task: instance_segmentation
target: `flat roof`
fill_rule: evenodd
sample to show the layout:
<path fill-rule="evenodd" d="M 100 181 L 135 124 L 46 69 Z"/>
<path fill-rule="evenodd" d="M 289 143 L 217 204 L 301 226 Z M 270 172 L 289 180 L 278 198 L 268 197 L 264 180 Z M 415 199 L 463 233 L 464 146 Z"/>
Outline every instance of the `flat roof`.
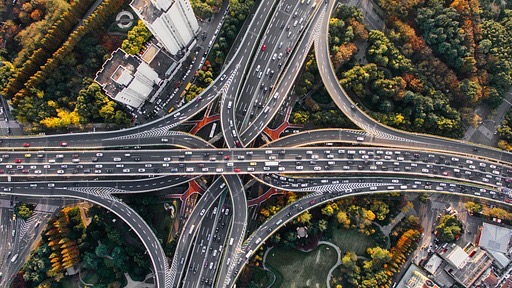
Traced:
<path fill-rule="evenodd" d="M 153 4 L 151 0 L 133 0 L 130 4 L 130 5 L 133 9 L 137 10 L 144 20 L 145 20 L 149 23 L 152 23 L 161 16 L 163 12 L 157 7 Z"/>
<path fill-rule="evenodd" d="M 140 60 L 133 56 L 125 53 L 122 49 L 119 48 L 113 52 L 108 60 L 104 62 L 101 69 L 96 74 L 95 80 L 104 90 L 107 95 L 113 98 L 123 90 L 131 81 L 130 76 L 132 76 L 140 64 Z"/>

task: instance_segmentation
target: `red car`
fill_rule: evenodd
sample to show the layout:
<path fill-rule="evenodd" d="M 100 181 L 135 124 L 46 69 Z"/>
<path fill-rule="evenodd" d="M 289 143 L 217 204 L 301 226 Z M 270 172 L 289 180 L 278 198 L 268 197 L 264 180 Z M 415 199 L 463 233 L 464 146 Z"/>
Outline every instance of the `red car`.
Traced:
<path fill-rule="evenodd" d="M 225 155 L 224 159 L 227 160 L 231 159 L 230 158 L 230 156 L 229 155 Z"/>
<path fill-rule="evenodd" d="M 262 45 L 261 50 L 261 51 L 265 51 L 266 47 L 266 45 Z"/>
<path fill-rule="evenodd" d="M 242 171 L 241 170 L 240 168 L 234 168 L 234 172 L 238 173 Z"/>
<path fill-rule="evenodd" d="M 60 144 L 61 147 L 65 147 L 69 145 L 67 144 L 69 143 L 61 141 Z"/>
<path fill-rule="evenodd" d="M 16 160 L 15 158 L 15 163 L 22 163 L 22 159 L 18 158 Z"/>
<path fill-rule="evenodd" d="M 30 143 L 23 143 L 23 147 L 30 147 Z"/>

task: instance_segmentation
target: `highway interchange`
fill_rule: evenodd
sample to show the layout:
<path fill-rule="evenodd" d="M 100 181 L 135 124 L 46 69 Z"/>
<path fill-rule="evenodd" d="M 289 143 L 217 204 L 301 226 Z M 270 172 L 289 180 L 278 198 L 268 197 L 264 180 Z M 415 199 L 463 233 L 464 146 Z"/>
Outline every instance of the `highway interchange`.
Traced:
<path fill-rule="evenodd" d="M 304 211 L 337 198 L 349 195 L 379 193 L 393 191 L 424 191 L 469 195 L 502 202 L 509 201 L 505 192 L 512 174 L 512 154 L 495 149 L 438 137 L 408 133 L 380 125 L 352 102 L 337 80 L 329 60 L 327 34 L 330 13 L 335 5 L 334 1 L 303 3 L 289 0 L 277 1 L 263 0 L 252 17 L 239 47 L 217 79 L 199 96 L 173 113 L 154 121 L 128 129 L 110 132 L 70 134 L 34 137 L 2 138 L 1 148 L 0 177 L 3 196 L 64 197 L 87 200 L 111 210 L 135 231 L 149 252 L 156 278 L 156 287 L 231 287 L 250 256 L 277 229 Z M 307 131 L 278 139 L 260 148 L 248 148 L 272 119 L 286 100 L 307 54 L 313 43 L 323 82 L 337 106 L 364 131 L 333 129 Z M 202 175 L 219 175 L 199 201 L 184 226 L 172 261 L 166 257 L 153 231 L 136 213 L 114 195 L 155 191 L 185 183 Z M 290 191 L 312 192 L 282 210 L 250 235 L 246 235 L 248 205 L 240 175 L 250 175 L 268 186 Z M 171 130 L 215 102 L 220 103 L 221 126 L 226 148 L 219 149 L 195 135 Z"/>

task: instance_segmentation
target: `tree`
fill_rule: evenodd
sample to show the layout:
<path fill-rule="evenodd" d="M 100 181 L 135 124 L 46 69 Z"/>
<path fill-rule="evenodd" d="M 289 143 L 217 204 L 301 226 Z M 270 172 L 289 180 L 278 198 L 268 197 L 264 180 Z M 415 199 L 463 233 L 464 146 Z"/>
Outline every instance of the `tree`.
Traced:
<path fill-rule="evenodd" d="M 456 236 L 461 234 L 462 232 L 462 224 L 455 216 L 449 215 L 445 215 L 440 218 L 440 223 L 436 228 L 437 233 L 437 237 L 443 242 L 450 242 L 454 241 Z"/>
<path fill-rule="evenodd" d="M 298 222 L 306 224 L 310 224 L 312 217 L 311 213 L 308 212 L 308 211 L 304 211 L 298 218 Z"/>
<path fill-rule="evenodd" d="M 350 223 L 351 223 L 349 218 L 346 212 L 342 211 L 339 211 L 336 216 L 339 223 L 343 225 L 343 227 L 348 229 L 350 227 Z"/>
<path fill-rule="evenodd" d="M 473 201 L 469 201 L 464 204 L 465 209 L 466 209 L 471 213 L 477 213 L 482 211 L 482 207 L 479 203 L 471 202 Z"/>
<path fill-rule="evenodd" d="M 318 223 L 319 230 L 322 232 L 328 229 L 328 224 L 327 220 L 321 219 L 320 219 Z"/>
<path fill-rule="evenodd" d="M 321 210 L 321 213 L 324 215 L 328 216 L 332 216 L 338 208 L 336 203 L 332 202 L 331 203 L 327 203 Z"/>
<path fill-rule="evenodd" d="M 310 114 L 308 111 L 295 111 L 297 112 L 293 112 L 291 116 L 291 123 L 296 124 L 305 124 L 309 122 Z"/>
<path fill-rule="evenodd" d="M 33 208 L 34 210 L 35 206 L 31 204 L 27 204 L 22 202 L 19 202 L 15 204 L 14 210 L 15 214 L 19 217 L 24 220 L 26 220 L 31 217 L 33 213 Z"/>

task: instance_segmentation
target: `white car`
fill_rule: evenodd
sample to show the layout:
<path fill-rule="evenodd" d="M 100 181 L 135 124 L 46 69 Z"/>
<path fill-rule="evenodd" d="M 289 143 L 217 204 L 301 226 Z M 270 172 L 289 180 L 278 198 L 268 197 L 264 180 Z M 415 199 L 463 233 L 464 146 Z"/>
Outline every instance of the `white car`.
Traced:
<path fill-rule="evenodd" d="M 103 153 L 96 153 L 96 157 L 103 157 Z"/>
<path fill-rule="evenodd" d="M 314 169 L 316 171 L 318 171 L 322 169 L 320 166 L 315 166 Z"/>
<path fill-rule="evenodd" d="M 162 159 L 164 160 L 162 161 L 170 162 L 171 160 L 171 158 L 170 157 L 166 157 Z"/>
<path fill-rule="evenodd" d="M 303 170 L 303 166 L 296 166 L 295 169 L 298 170 Z"/>
<path fill-rule="evenodd" d="M 423 172 L 421 173 L 429 173 L 429 170 L 425 168 L 424 167 L 421 171 Z"/>
<path fill-rule="evenodd" d="M 36 174 L 40 174 L 43 172 L 40 170 L 34 170 L 34 173 Z"/>
<path fill-rule="evenodd" d="M 139 167 L 138 172 L 142 173 L 146 171 L 144 168 L 140 168 Z"/>
<path fill-rule="evenodd" d="M 124 174 L 125 173 L 129 173 L 130 171 L 130 169 L 126 169 L 128 168 L 122 170 Z"/>
<path fill-rule="evenodd" d="M 64 174 L 64 170 L 57 170 L 57 174 Z"/>

